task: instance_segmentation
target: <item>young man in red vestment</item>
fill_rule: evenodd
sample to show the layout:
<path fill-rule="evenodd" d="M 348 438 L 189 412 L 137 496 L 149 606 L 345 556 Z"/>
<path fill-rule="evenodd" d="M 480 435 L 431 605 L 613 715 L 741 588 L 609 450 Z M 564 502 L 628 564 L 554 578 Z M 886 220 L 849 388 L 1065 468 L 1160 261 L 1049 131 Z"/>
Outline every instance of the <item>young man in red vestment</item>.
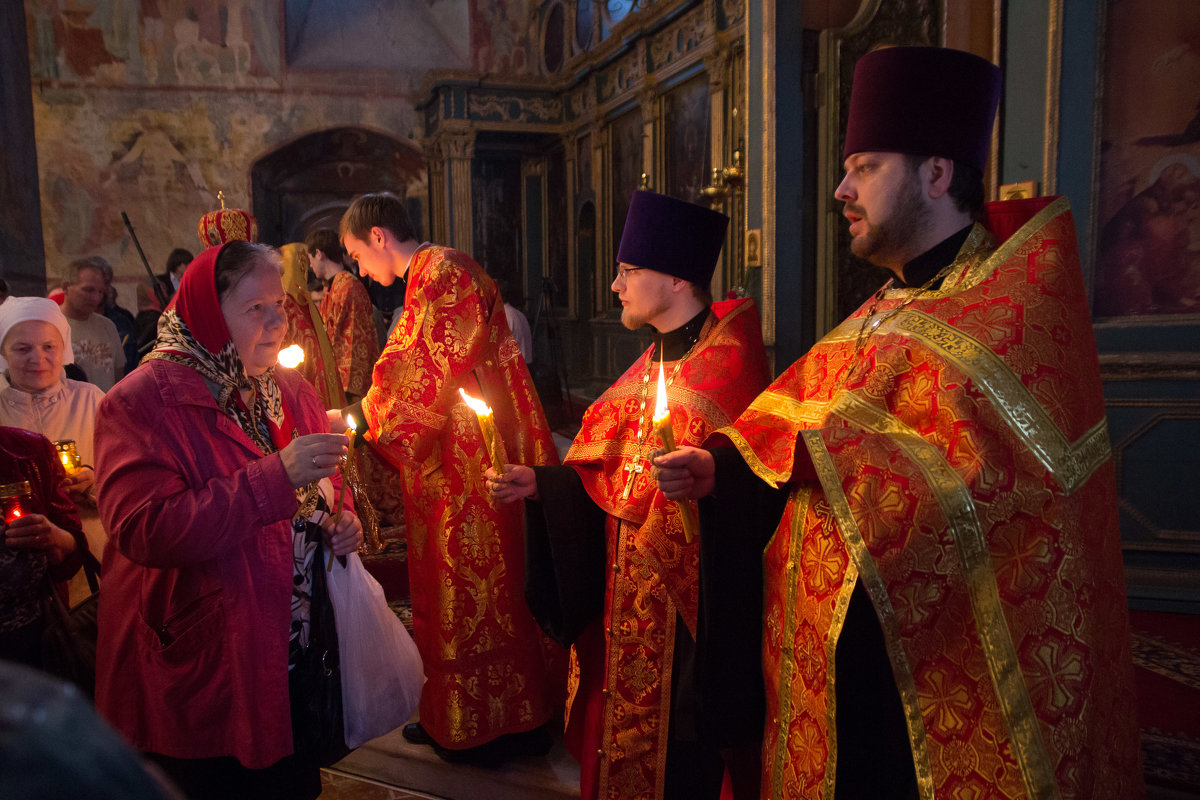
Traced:
<path fill-rule="evenodd" d="M 669 498 L 701 498 L 702 539 L 705 556 L 725 565 L 747 549 L 764 565 L 763 658 L 768 707 L 763 754 L 763 797 L 1128 798 L 1143 795 L 1115 494 L 1097 359 L 1071 216 L 1065 199 L 983 205 L 982 180 L 1000 88 L 1000 70 L 974 55 L 936 48 L 887 48 L 864 55 L 856 67 L 844 153 L 846 176 L 838 188 L 856 254 L 895 273 L 886 285 L 752 402 L 748 410 L 704 450 L 688 449 L 656 459 L 662 489 Z M 734 538 L 719 526 L 730 515 L 744 526 Z"/>
<path fill-rule="evenodd" d="M 373 308 L 365 287 L 342 264 L 343 250 L 337 235 L 332 230 L 322 229 L 311 232 L 304 240 L 315 275 L 328 285 L 321 299 L 318 309 L 328 332 L 338 373 L 344 390 L 351 403 L 365 395 L 371 383 L 372 370 L 380 352 L 373 317 Z"/>
<path fill-rule="evenodd" d="M 749 675 L 732 668 L 721 626 L 709 626 L 710 636 L 697 639 L 698 619 L 706 614 L 705 600 L 711 593 L 740 594 L 741 582 L 707 583 L 697 544 L 686 536 L 681 515 L 695 510 L 666 501 L 649 476 L 648 457 L 664 444 L 653 424 L 660 367 L 663 372 L 675 441 L 694 445 L 738 416 L 769 378 L 758 315 L 750 299 L 712 303 L 708 287 L 724 241 L 728 219 L 722 213 L 641 190 L 633 195 L 618 255 L 619 266 L 612 288 L 621 298 L 623 324 L 629 329 L 651 326 L 653 344 L 588 410 L 563 467 L 506 466 L 503 475 L 487 472 L 494 497 L 505 502 L 527 497 L 527 598 L 546 631 L 573 650 L 568 717 L 568 744 L 582 764 L 582 799 L 718 798 L 727 762 L 739 788 L 746 778 L 755 794 L 763 706 L 757 660 L 748 660 Z M 730 709 L 726 689 L 732 681 L 750 701 Z"/>
<path fill-rule="evenodd" d="M 543 726 L 556 712 L 563 693 L 562 652 L 544 637 L 523 599 L 522 508 L 493 504 L 484 486 L 484 471 L 490 462 L 479 420 L 460 398 L 459 389 L 491 406 L 497 431 L 510 458 L 530 464 L 556 464 L 556 450 L 529 373 L 507 326 L 501 298 L 493 280 L 466 253 L 420 241 L 399 197 L 384 193 L 357 197 L 340 221 L 341 240 L 362 271 L 385 287 L 404 276 L 407 285 L 402 315 L 374 369 L 372 385 L 355 414 L 378 453 L 402 473 L 415 637 L 427 675 L 419 706 L 420 722 L 405 727 L 407 739 L 436 745 L 442 755 L 492 763 L 511 755 L 546 752 L 551 741 Z"/>

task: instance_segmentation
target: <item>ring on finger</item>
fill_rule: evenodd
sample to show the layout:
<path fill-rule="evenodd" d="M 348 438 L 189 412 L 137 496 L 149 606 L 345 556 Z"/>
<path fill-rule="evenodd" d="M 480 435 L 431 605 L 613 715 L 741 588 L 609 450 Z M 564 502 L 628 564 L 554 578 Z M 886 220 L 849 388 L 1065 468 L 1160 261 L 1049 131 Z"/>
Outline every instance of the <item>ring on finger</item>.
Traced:
<path fill-rule="evenodd" d="M 313 455 L 312 459 L 312 463 L 314 468 L 320 468 L 320 466 L 317 461 L 317 457 Z"/>

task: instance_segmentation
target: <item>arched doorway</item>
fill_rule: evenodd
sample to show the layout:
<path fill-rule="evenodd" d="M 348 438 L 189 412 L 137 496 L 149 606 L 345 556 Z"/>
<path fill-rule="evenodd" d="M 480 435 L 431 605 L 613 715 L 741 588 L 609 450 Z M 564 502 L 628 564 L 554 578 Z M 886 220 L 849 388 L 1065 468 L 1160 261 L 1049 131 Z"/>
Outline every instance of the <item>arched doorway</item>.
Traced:
<path fill-rule="evenodd" d="M 260 241 L 274 245 L 301 240 L 309 231 L 323 227 L 336 228 L 342 214 L 354 196 L 368 192 L 390 191 L 406 199 L 414 222 L 419 231 L 427 229 L 427 169 L 424 156 L 414 143 L 360 127 L 341 127 L 311 133 L 278 147 L 256 160 L 251 168 L 252 210 L 258 220 Z"/>

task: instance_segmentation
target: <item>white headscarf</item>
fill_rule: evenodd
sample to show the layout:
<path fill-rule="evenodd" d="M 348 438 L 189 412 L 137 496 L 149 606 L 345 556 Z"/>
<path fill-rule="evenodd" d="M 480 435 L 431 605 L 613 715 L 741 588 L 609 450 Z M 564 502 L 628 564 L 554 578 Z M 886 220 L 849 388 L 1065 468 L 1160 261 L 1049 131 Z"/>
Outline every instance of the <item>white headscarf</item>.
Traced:
<path fill-rule="evenodd" d="M 11 297 L 0 305 L 0 348 L 11 329 L 19 323 L 29 321 L 42 321 L 54 325 L 60 333 L 64 342 L 63 363 L 74 363 L 70 326 L 60 307 L 53 299 L 34 297 Z M 0 353 L 0 372 L 8 370 L 8 363 Z"/>

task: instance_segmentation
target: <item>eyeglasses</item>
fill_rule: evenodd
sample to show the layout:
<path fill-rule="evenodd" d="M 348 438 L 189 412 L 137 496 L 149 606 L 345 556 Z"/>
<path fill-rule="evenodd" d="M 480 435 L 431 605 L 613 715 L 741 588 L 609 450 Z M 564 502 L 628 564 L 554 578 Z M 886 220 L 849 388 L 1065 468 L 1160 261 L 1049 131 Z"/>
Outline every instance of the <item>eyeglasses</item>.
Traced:
<path fill-rule="evenodd" d="M 633 267 L 619 266 L 617 273 L 617 278 L 627 278 L 630 273 L 646 269 L 645 267 Z"/>

